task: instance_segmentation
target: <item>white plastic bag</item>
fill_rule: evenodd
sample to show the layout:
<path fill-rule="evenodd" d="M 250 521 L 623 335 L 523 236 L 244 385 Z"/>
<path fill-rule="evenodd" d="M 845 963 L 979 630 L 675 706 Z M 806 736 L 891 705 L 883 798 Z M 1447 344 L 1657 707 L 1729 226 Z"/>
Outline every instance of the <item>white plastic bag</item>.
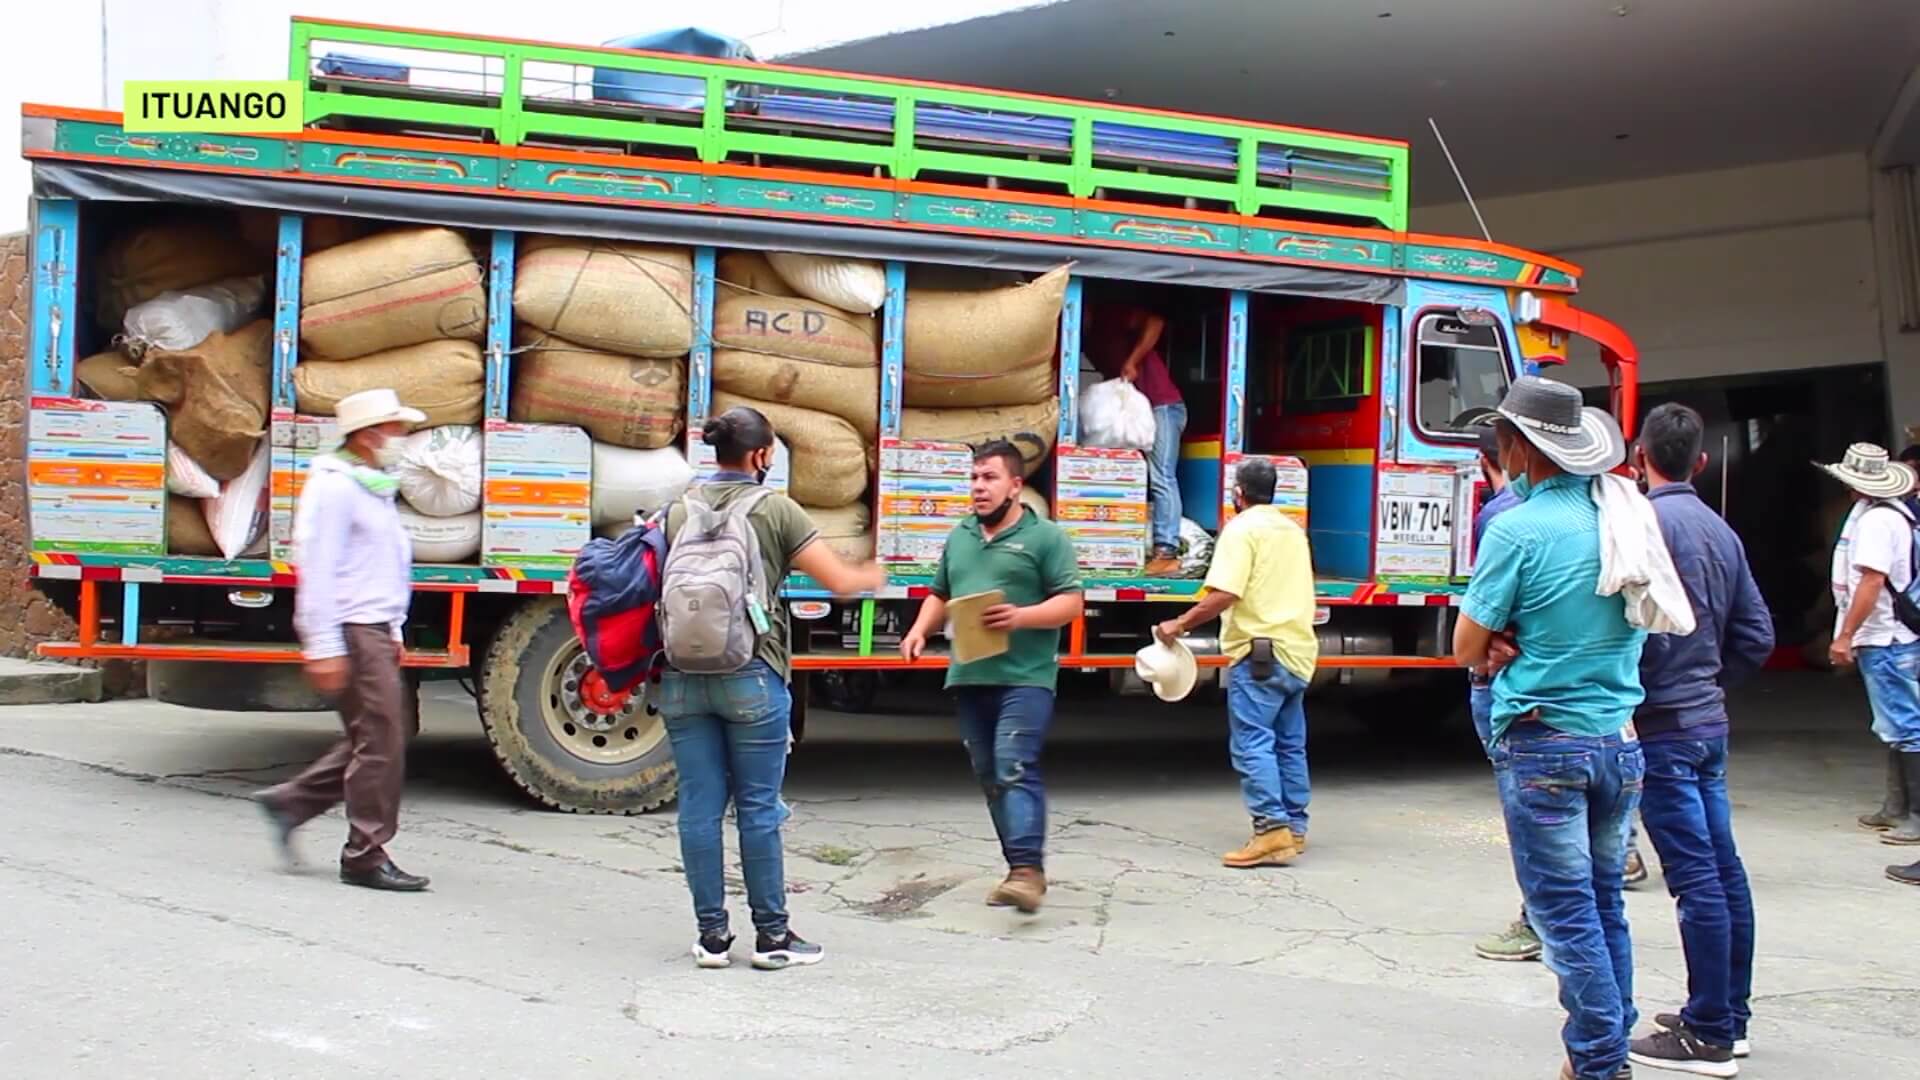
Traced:
<path fill-rule="evenodd" d="M 869 260 L 779 252 L 766 252 L 767 259 L 781 279 L 802 296 L 855 314 L 871 314 L 884 306 L 886 295 L 886 273 L 880 263 Z"/>
<path fill-rule="evenodd" d="M 169 494 L 188 498 L 207 499 L 217 497 L 220 493 L 220 484 L 176 444 L 168 441 L 165 470 L 166 487 Z"/>
<path fill-rule="evenodd" d="M 482 495 L 482 439 L 478 428 L 465 425 L 444 425 L 415 432 L 404 440 L 401 460 L 393 469 L 400 493 L 419 514 L 436 517 L 451 517 L 472 513 L 480 508 Z"/>
<path fill-rule="evenodd" d="M 129 349 L 136 356 L 148 349 L 183 350 L 199 345 L 214 333 L 229 333 L 251 322 L 261 308 L 267 292 L 264 274 L 226 279 L 183 291 L 169 291 L 129 309 L 122 324 Z"/>
<path fill-rule="evenodd" d="M 434 517 L 415 512 L 413 508 L 403 505 L 398 508 L 401 523 L 412 543 L 412 558 L 415 563 L 457 563 L 472 559 L 479 551 L 482 540 L 482 514 L 477 511 L 461 515 Z"/>
<path fill-rule="evenodd" d="M 222 485 L 218 496 L 203 503 L 209 529 L 224 558 L 230 561 L 239 557 L 265 532 L 268 520 L 268 485 L 271 463 L 269 442 L 262 438 L 247 467 L 240 475 Z"/>
<path fill-rule="evenodd" d="M 1081 444 L 1085 446 L 1150 451 L 1154 443 L 1155 425 L 1152 407 L 1145 395 L 1125 379 L 1115 378 L 1096 383 L 1081 393 L 1079 419 Z"/>
<path fill-rule="evenodd" d="M 595 526 L 609 526 L 630 523 L 635 513 L 650 514 L 684 493 L 693 481 L 694 471 L 678 448 L 666 447 L 649 450 L 637 450 L 594 441 L 592 448 L 591 516 Z"/>
<path fill-rule="evenodd" d="M 1178 552 L 1182 577 L 1202 577 L 1209 568 L 1215 545 L 1214 537 L 1192 519 L 1183 518 L 1180 525 Z"/>

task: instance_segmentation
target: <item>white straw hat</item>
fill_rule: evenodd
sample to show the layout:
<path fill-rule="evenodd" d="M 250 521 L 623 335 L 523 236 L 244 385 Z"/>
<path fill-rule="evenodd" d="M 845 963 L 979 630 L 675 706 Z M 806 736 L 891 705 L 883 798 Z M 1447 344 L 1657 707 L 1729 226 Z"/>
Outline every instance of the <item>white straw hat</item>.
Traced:
<path fill-rule="evenodd" d="M 1177 641 L 1170 646 L 1156 640 L 1136 653 L 1135 671 L 1139 678 L 1152 687 L 1157 697 L 1166 702 L 1179 702 L 1189 695 L 1197 682 L 1197 663 L 1191 650 L 1183 643 Z"/>
<path fill-rule="evenodd" d="M 1836 464 L 1813 463 L 1818 467 L 1856 491 L 1871 498 L 1892 498 L 1908 494 L 1916 483 L 1916 471 L 1904 462 L 1891 461 L 1887 450 L 1875 444 L 1855 443 L 1848 448 L 1841 462 Z"/>
<path fill-rule="evenodd" d="M 361 429 L 389 422 L 403 422 L 414 426 L 427 420 L 424 413 L 402 405 L 395 391 L 388 388 L 377 388 L 354 393 L 338 401 L 335 412 L 339 434 L 343 437 Z"/>

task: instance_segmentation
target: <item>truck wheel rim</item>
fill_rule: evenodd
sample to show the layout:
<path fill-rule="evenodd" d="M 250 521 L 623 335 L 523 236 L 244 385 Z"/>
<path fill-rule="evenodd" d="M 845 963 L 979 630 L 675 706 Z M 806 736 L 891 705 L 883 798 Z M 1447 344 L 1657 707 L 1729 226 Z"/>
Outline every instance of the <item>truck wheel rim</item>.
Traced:
<path fill-rule="evenodd" d="M 559 652 L 549 664 L 544 679 L 543 720 L 555 742 L 575 757 L 594 764 L 621 765 L 639 759 L 658 747 L 666 736 L 664 725 L 641 687 L 624 693 L 611 690 L 593 667 L 583 647 L 576 642 Z"/>

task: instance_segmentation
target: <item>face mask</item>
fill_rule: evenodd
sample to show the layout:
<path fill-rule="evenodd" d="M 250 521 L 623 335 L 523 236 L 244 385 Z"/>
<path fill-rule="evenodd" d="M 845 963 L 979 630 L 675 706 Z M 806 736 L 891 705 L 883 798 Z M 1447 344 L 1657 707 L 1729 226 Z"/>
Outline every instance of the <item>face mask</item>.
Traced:
<path fill-rule="evenodd" d="M 767 459 L 763 459 L 763 463 L 755 468 L 754 473 L 756 483 L 764 484 L 770 472 L 771 460 L 770 455 Z"/>
<path fill-rule="evenodd" d="M 1527 499 L 1532 489 L 1531 479 L 1525 473 L 1512 478 L 1509 482 L 1508 488 L 1513 491 L 1517 497 L 1523 501 Z"/>
<path fill-rule="evenodd" d="M 1010 511 L 1014 501 L 1011 496 L 998 507 L 986 513 L 976 513 L 976 517 L 980 524 L 989 528 L 996 526 L 1004 520 Z"/>
<path fill-rule="evenodd" d="M 371 452 L 372 463 L 375 467 L 384 471 L 390 470 L 399 464 L 402 460 L 404 451 L 399 440 L 389 439 L 384 441 Z"/>

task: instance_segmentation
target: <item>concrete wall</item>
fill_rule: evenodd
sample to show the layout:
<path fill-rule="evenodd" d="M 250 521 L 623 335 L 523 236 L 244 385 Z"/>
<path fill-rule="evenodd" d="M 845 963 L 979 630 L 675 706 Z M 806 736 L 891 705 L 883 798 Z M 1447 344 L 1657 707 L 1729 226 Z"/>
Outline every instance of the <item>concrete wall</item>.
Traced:
<path fill-rule="evenodd" d="M 1880 315 L 1869 177 L 1865 155 L 1845 155 L 1488 200 L 1479 205 L 1496 240 L 1558 255 L 1586 268 L 1579 305 L 1622 325 L 1642 349 L 1642 382 L 1883 361 L 1887 352 Z M 1418 230 L 1475 235 L 1471 212 L 1463 203 L 1415 209 L 1412 225 Z M 1577 350 L 1565 373 L 1571 381 L 1593 386 L 1606 378 L 1591 349 Z"/>
<path fill-rule="evenodd" d="M 75 631 L 72 622 L 30 585 L 25 480 L 27 373 L 27 322 L 29 310 L 29 247 L 25 233 L 0 236 L 0 656 L 27 657 L 38 642 L 63 638 L 71 640 Z"/>

